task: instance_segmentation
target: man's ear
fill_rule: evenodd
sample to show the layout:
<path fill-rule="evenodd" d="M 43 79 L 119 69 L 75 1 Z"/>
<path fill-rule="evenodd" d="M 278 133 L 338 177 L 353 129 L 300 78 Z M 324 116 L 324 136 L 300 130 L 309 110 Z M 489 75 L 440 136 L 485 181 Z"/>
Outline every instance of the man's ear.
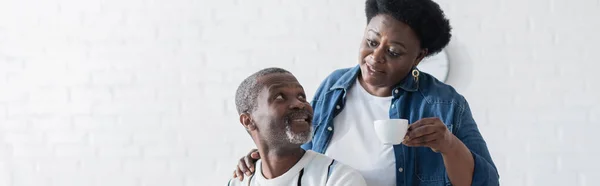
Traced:
<path fill-rule="evenodd" d="M 252 119 L 249 113 L 244 113 L 240 114 L 240 122 L 248 132 L 251 131 L 256 130 L 256 126 L 252 121 Z"/>
<path fill-rule="evenodd" d="M 428 53 L 428 50 L 426 49 L 424 49 L 420 51 L 419 54 L 416 59 L 416 64 L 415 62 L 414 66 L 418 66 L 418 65 L 424 58 Z"/>

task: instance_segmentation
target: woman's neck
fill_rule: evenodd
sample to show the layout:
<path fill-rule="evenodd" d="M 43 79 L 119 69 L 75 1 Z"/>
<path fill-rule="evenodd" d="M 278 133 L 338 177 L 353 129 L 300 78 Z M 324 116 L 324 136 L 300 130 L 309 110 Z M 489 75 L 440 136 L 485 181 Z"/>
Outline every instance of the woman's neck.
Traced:
<path fill-rule="evenodd" d="M 366 91 L 372 95 L 379 97 L 385 97 L 392 96 L 392 88 L 390 87 L 378 87 L 370 85 L 364 81 L 360 75 L 357 77 L 360 84 Z"/>

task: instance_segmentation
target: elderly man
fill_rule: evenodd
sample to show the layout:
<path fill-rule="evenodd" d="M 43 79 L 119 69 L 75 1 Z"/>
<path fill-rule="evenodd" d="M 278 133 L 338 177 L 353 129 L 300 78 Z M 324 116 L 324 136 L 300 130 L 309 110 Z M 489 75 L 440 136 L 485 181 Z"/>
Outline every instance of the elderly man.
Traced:
<path fill-rule="evenodd" d="M 312 119 L 313 111 L 305 96 L 303 88 L 291 73 L 281 68 L 267 68 L 253 74 L 244 80 L 236 91 L 236 105 L 241 125 L 246 129 L 257 146 L 261 159 L 257 161 L 255 174 L 246 178 L 245 180 L 231 179 L 228 184 L 233 186 L 260 185 L 294 186 L 298 185 L 325 186 L 365 186 L 366 184 L 362 176 L 353 169 L 326 156 L 310 150 L 302 150 L 301 145 L 310 141 L 312 137 Z"/>

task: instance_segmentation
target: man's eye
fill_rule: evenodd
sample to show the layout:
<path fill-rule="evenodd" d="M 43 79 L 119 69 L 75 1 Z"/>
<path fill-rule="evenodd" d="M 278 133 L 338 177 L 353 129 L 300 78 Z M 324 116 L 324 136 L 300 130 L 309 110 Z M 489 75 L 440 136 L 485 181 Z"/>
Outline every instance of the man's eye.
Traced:
<path fill-rule="evenodd" d="M 367 40 L 367 44 L 371 47 L 376 47 L 378 43 L 372 40 Z"/>
<path fill-rule="evenodd" d="M 283 96 L 282 95 L 278 95 L 275 99 L 283 99 Z"/>
<path fill-rule="evenodd" d="M 299 95 L 298 98 L 302 100 L 305 100 L 306 99 L 304 95 Z"/>

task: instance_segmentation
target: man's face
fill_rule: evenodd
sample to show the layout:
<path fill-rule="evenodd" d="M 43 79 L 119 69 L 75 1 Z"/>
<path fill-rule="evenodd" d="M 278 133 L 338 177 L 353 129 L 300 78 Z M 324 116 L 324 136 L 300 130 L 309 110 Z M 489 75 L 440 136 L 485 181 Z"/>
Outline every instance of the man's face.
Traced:
<path fill-rule="evenodd" d="M 252 114 L 252 118 L 257 128 L 258 134 L 261 140 L 271 144 L 294 144 L 298 145 L 306 143 L 310 141 L 312 137 L 312 119 L 313 111 L 311 105 L 306 101 L 306 97 L 302 87 L 293 75 L 289 73 L 276 73 L 264 76 L 258 79 L 258 83 L 262 86 L 257 98 L 257 106 Z"/>

